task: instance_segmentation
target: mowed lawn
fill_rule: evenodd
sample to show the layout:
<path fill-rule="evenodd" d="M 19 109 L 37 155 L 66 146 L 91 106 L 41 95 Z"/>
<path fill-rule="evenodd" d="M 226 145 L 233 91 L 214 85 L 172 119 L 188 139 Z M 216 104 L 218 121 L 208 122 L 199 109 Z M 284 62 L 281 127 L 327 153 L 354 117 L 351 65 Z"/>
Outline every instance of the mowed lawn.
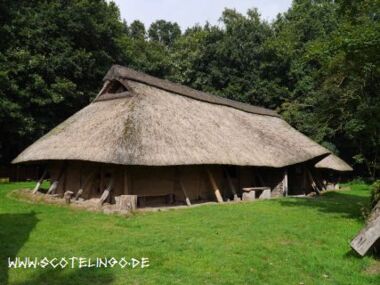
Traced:
<path fill-rule="evenodd" d="M 16 199 L 10 192 L 16 189 L 32 187 L 32 183 L 0 184 L 0 284 L 38 285 L 45 284 L 244 284 L 380 284 L 379 263 L 374 257 L 359 258 L 350 250 L 349 242 L 364 224 L 360 209 L 368 204 L 369 188 L 366 184 L 352 184 L 348 190 L 327 193 L 317 198 L 285 198 L 259 202 L 204 206 L 186 209 L 149 213 L 140 213 L 127 218 L 119 216 L 90 212 L 57 205 L 35 204 Z M 150 267 L 143 269 L 122 269 L 118 267 L 102 269 L 7 269 L 8 259 L 16 256 L 23 257 L 120 257 L 150 258 Z"/>

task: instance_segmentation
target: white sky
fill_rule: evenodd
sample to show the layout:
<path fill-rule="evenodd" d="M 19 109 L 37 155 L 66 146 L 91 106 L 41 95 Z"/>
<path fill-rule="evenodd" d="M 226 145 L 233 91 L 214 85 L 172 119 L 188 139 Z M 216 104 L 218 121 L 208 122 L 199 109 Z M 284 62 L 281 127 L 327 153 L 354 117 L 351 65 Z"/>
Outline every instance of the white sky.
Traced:
<path fill-rule="evenodd" d="M 141 21 L 148 27 L 156 20 L 161 19 L 178 23 L 183 30 L 198 23 L 202 25 L 207 21 L 213 24 L 217 24 L 224 8 L 234 8 L 238 11 L 245 14 L 248 9 L 256 7 L 261 14 L 263 19 L 270 20 L 274 19 L 278 13 L 287 11 L 291 4 L 292 0 L 203 0 L 112 0 L 119 6 L 121 13 L 121 17 L 129 23 L 137 19 Z"/>

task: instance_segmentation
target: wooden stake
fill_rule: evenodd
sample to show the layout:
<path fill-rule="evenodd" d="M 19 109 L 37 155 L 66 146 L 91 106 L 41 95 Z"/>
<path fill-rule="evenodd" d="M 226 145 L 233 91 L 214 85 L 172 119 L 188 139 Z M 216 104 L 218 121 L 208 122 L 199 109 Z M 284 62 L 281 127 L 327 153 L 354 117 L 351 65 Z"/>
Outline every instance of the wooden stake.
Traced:
<path fill-rule="evenodd" d="M 71 202 L 71 198 L 74 193 L 75 192 L 70 191 L 66 191 L 64 194 L 64 197 L 66 204 L 70 204 Z"/>
<path fill-rule="evenodd" d="M 367 221 L 367 224 L 351 242 L 351 246 L 359 255 L 364 256 L 367 252 L 375 243 L 375 242 L 379 240 L 380 236 L 380 200 L 372 210 L 370 215 Z"/>
<path fill-rule="evenodd" d="M 231 178 L 228 171 L 229 170 L 225 170 L 225 172 L 229 186 L 230 189 L 232 194 L 233 194 L 234 200 L 238 200 L 240 198 L 238 198 L 236 190 Z"/>
<path fill-rule="evenodd" d="M 211 172 L 207 169 L 208 176 L 211 184 L 214 191 L 214 193 L 218 202 L 219 203 L 223 203 L 223 199 L 219 189 L 217 186 L 216 182 Z"/>
<path fill-rule="evenodd" d="M 101 197 L 100 196 L 100 200 L 99 202 L 101 206 L 107 199 L 108 198 L 113 187 L 113 177 L 111 177 L 110 181 L 107 187 L 104 191 Z"/>
<path fill-rule="evenodd" d="M 88 184 L 92 181 L 92 179 L 95 173 L 94 171 L 89 174 L 84 182 L 84 184 L 82 186 L 77 192 L 75 196 L 75 200 L 78 200 L 81 195 L 82 195 L 83 191 L 87 188 Z"/>
<path fill-rule="evenodd" d="M 36 194 L 40 187 L 44 179 L 47 174 L 47 170 L 46 168 L 38 182 L 37 183 L 33 191 L 33 194 Z"/>
<path fill-rule="evenodd" d="M 57 180 L 53 181 L 53 182 L 49 188 L 47 192 L 47 194 L 54 194 L 54 193 L 58 186 L 59 182 L 59 180 Z"/>
<path fill-rule="evenodd" d="M 186 191 L 185 187 L 182 181 L 181 176 L 179 179 L 179 183 L 183 193 L 184 194 L 187 206 L 191 206 L 191 204 L 190 199 L 189 199 L 187 194 Z"/>
<path fill-rule="evenodd" d="M 77 193 L 76 194 L 74 199 L 77 200 L 78 200 L 83 193 L 83 189 L 79 189 Z"/>
<path fill-rule="evenodd" d="M 315 179 L 316 183 L 320 190 L 326 190 L 325 187 L 325 186 L 320 175 L 319 174 L 319 173 L 314 171 L 313 173 L 314 173 L 313 177 L 315 177 Z"/>
<path fill-rule="evenodd" d="M 288 196 L 288 172 L 286 168 L 284 172 L 283 187 L 283 191 L 285 196 Z"/>
<path fill-rule="evenodd" d="M 55 194 L 55 192 L 63 175 L 66 168 L 66 164 L 64 163 L 61 168 L 60 172 L 56 180 L 54 181 L 53 182 L 47 192 L 47 194 Z"/>
<path fill-rule="evenodd" d="M 320 189 L 319 191 L 318 187 L 315 182 L 313 177 L 308 169 L 307 168 L 307 173 L 311 182 L 312 187 L 314 190 L 319 196 L 320 193 Z"/>

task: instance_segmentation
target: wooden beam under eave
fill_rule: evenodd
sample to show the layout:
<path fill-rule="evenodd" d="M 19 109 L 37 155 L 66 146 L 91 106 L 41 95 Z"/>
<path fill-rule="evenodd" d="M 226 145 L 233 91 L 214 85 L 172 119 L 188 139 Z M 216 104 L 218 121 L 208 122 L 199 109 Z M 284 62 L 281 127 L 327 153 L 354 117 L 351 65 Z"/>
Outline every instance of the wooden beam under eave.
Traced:
<path fill-rule="evenodd" d="M 36 194 L 40 187 L 47 174 L 47 169 L 45 169 L 41 177 L 38 181 L 33 191 L 33 194 Z"/>
<path fill-rule="evenodd" d="M 288 170 L 286 169 L 285 168 L 284 173 L 283 186 L 283 190 L 284 196 L 288 196 L 288 190 L 289 192 L 288 185 Z"/>
<path fill-rule="evenodd" d="M 219 189 L 217 186 L 216 182 L 214 178 L 214 177 L 209 169 L 207 169 L 207 173 L 212 187 L 216 198 L 218 203 L 223 203 L 223 199 Z"/>
<path fill-rule="evenodd" d="M 179 183 L 182 191 L 185 197 L 185 199 L 187 206 L 191 206 L 191 203 L 189 197 L 188 197 L 186 189 L 182 181 L 181 177 L 179 177 Z"/>
<path fill-rule="evenodd" d="M 225 170 L 225 172 L 229 186 L 230 189 L 232 194 L 233 194 L 234 200 L 237 200 L 238 198 L 236 190 L 229 173 L 228 170 Z"/>
<path fill-rule="evenodd" d="M 318 186 L 315 181 L 310 171 L 308 170 L 310 169 L 307 169 L 307 173 L 309 178 L 310 179 L 313 190 L 319 195 L 320 193 L 320 189 L 318 189 Z"/>

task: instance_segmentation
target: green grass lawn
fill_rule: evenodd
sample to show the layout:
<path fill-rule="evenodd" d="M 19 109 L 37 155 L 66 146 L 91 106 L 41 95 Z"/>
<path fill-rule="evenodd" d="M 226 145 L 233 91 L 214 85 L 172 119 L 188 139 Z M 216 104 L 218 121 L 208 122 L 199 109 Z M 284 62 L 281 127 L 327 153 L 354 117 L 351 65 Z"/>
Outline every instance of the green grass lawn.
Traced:
<path fill-rule="evenodd" d="M 188 209 L 136 214 L 128 218 L 84 211 L 63 206 L 38 204 L 18 200 L 8 193 L 15 189 L 33 187 L 31 183 L 0 184 L 0 284 L 36 285 L 45 284 L 233 284 L 380 284 L 379 263 L 374 257 L 359 258 L 350 250 L 349 242 L 364 224 L 360 209 L 368 204 L 369 187 L 364 184 L 350 184 L 350 190 L 326 193 L 321 197 L 313 199 L 291 198 L 240 204 L 210 205 Z M 102 269 L 7 269 L 8 258 L 23 257 L 131 257 L 149 257 L 151 267 L 143 269 L 122 269 L 118 267 Z"/>

